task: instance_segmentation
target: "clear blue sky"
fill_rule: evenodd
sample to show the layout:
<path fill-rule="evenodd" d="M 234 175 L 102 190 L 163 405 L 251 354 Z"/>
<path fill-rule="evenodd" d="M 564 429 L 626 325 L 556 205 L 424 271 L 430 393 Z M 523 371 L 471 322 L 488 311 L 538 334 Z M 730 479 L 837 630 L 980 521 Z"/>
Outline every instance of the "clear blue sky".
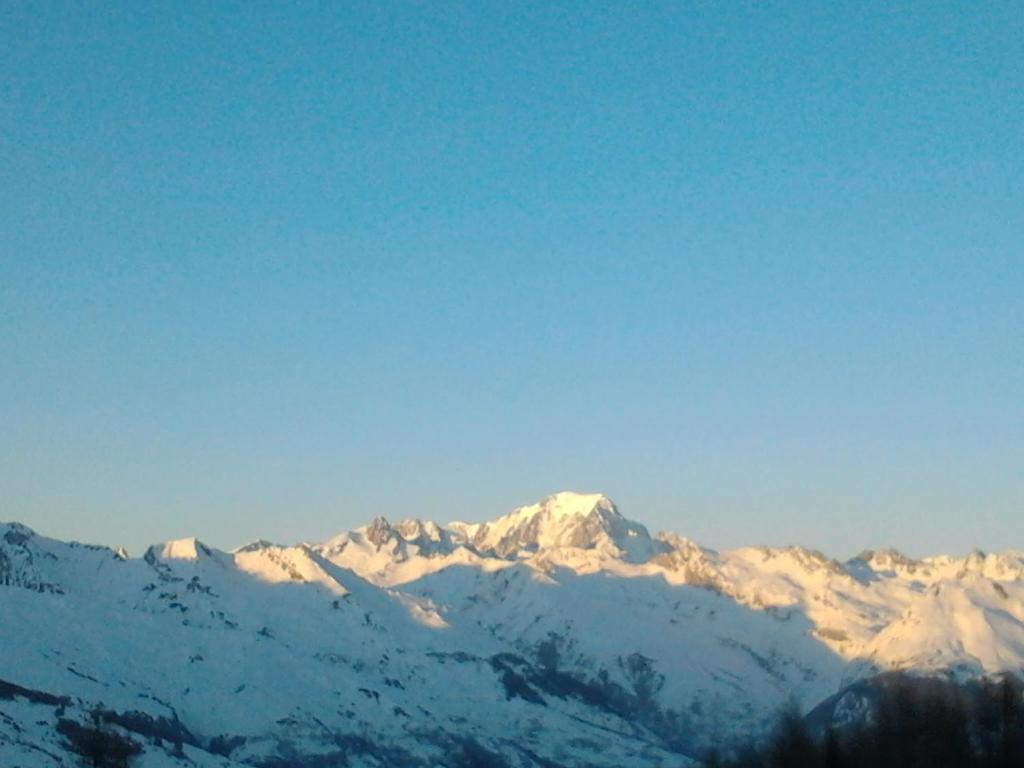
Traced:
<path fill-rule="evenodd" d="M 260 536 L 285 541 L 323 538 L 376 516 L 484 519 L 560 489 L 601 490 L 653 529 L 671 528 L 714 546 L 800 542 L 846 557 L 867 546 L 897 545 L 913 553 L 1024 546 L 1024 16 L 1015 3 L 585 3 L 4 3 L 0 9 L 0 519 L 18 519 L 48 534 L 130 547 L 189 534 L 226 548 Z"/>

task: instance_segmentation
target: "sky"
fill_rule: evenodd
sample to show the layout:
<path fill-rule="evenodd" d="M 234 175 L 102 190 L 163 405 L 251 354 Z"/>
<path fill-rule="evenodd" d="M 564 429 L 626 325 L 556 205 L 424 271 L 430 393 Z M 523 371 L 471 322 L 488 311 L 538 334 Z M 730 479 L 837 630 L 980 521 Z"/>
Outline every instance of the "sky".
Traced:
<path fill-rule="evenodd" d="M 149 543 L 192 535 L 225 549 L 253 540 L 321 540 L 375 517 L 487 520 L 559 490 L 601 491 L 653 530 L 674 530 L 713 547 L 800 543 L 845 558 L 867 547 L 895 546 L 915 555 L 1024 547 L 1024 15 L 1015 3 L 478 2 L 3 3 L 0 15 L 0 520 L 18 520 L 46 534 L 143 550 Z"/>

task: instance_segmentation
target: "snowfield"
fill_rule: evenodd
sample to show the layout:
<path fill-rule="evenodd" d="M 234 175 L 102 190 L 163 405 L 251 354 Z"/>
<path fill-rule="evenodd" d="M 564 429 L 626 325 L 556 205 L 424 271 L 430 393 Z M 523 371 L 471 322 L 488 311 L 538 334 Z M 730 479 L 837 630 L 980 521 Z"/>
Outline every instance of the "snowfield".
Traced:
<path fill-rule="evenodd" d="M 262 541 L 225 553 L 190 538 L 153 546 L 137 559 L 115 550 L 48 539 L 17 523 L 0 524 L 0 766 L 74 766 L 62 729 L 101 710 L 108 729 L 136 742 L 143 751 L 135 764 L 142 766 L 582 766 L 689 766 L 707 746 L 757 732 L 791 699 L 807 710 L 859 680 L 893 669 L 964 678 L 1024 670 L 1024 553 L 1014 552 L 913 560 L 893 551 L 866 552 L 844 564 L 800 547 L 712 551 L 676 534 L 651 535 L 602 495 L 560 493 L 485 524 L 382 520 L 321 543 L 281 546 Z"/>

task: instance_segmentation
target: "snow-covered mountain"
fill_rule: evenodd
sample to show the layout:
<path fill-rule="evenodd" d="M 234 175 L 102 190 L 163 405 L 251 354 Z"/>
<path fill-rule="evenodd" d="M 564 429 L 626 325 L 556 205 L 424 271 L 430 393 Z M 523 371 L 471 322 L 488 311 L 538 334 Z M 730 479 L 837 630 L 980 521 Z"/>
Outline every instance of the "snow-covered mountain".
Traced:
<path fill-rule="evenodd" d="M 226 553 L 190 539 L 154 545 L 139 559 L 111 549 L 50 540 L 17 523 L 0 524 L 0 766 L 68 766 L 67 733 L 101 709 L 110 729 L 139 743 L 141 766 L 185 765 L 212 766 L 689 766 L 707 745 L 758 732 L 792 698 L 809 710 L 856 681 L 893 669 L 969 677 L 1024 669 L 1024 553 L 913 560 L 895 551 L 866 552 L 844 564 L 804 548 L 751 548 L 716 553 L 674 533 L 652 536 L 602 495 L 560 493 L 484 524 L 377 520 L 323 543 L 282 546 L 260 541 Z"/>

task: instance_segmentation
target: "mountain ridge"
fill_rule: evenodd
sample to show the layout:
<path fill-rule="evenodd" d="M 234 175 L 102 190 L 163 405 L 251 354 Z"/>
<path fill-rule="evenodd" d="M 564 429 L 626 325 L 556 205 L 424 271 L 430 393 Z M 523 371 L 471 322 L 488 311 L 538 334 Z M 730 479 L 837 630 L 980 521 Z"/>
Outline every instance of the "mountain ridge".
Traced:
<path fill-rule="evenodd" d="M 889 550 L 869 551 L 843 562 L 803 547 L 749 547 L 719 552 L 672 532 L 652 536 L 602 495 L 560 493 L 482 524 L 376 520 L 326 540 L 285 546 L 260 540 L 228 552 L 189 537 L 153 545 L 138 559 L 103 546 L 59 542 L 20 524 L 0 524 L 0 658 L 0 682 L 53 697 L 69 697 L 82 719 L 92 705 L 176 720 L 196 737 L 184 750 L 197 765 L 303 766 L 334 759 L 353 765 L 431 765 L 454 750 L 482 750 L 506 766 L 689 765 L 711 739 L 725 742 L 766 729 L 774 712 L 792 698 L 808 711 L 857 681 L 892 670 L 970 678 L 1024 670 L 1024 558 L 1019 551 L 915 560 Z M 29 746 L 60 753 L 40 704 L 16 699 L 17 706 L 0 700 L 0 756 L 10 763 Z M 147 746 L 143 765 L 163 765 L 166 749 Z M 225 739 L 236 746 L 223 755 L 207 749 Z M 447 694 L 454 679 L 470 697 Z"/>

